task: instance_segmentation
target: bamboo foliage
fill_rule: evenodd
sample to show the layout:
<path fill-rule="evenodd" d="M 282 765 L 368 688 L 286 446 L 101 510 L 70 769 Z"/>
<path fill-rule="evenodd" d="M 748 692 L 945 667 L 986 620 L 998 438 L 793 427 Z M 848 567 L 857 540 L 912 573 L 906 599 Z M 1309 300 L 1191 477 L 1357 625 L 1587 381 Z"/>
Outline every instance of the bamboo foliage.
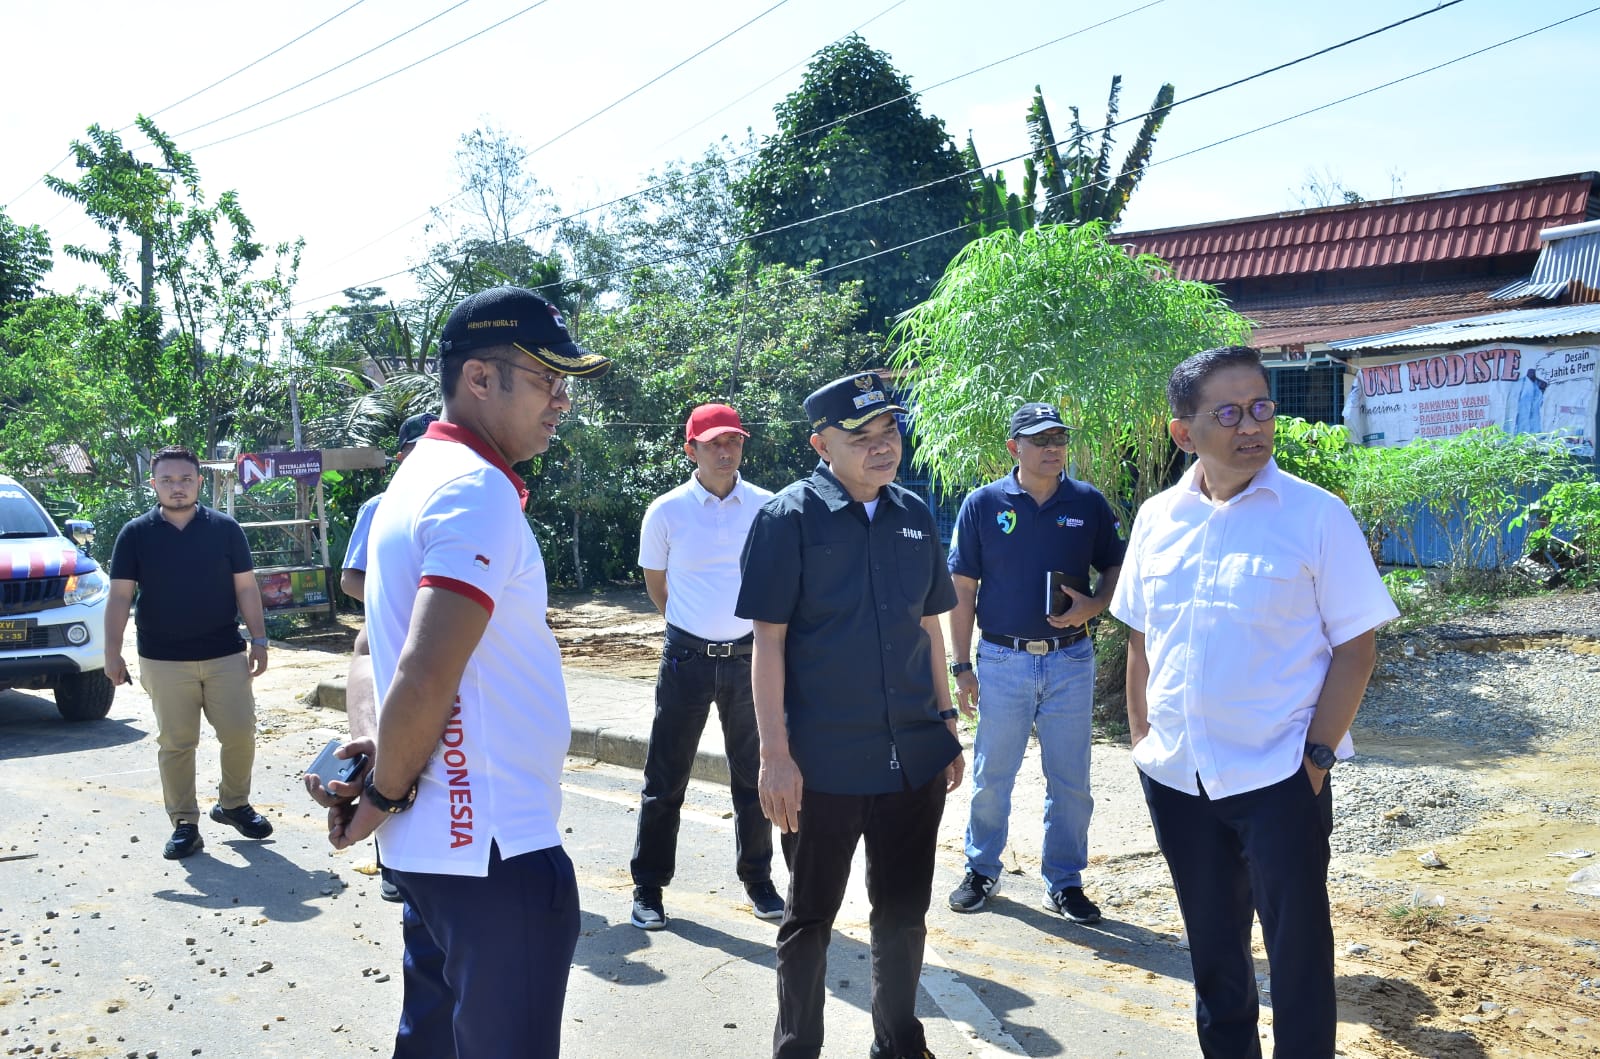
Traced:
<path fill-rule="evenodd" d="M 1168 438 L 1165 387 L 1172 366 L 1200 349 L 1247 340 L 1249 328 L 1211 286 L 1177 279 L 1168 265 L 1152 255 L 1133 255 L 1108 241 L 1103 223 L 1046 226 L 1019 233 L 1002 229 L 970 244 L 952 262 L 930 298 L 902 316 L 891 336 L 892 363 L 913 404 L 914 464 L 927 472 L 937 490 L 953 497 L 1006 472 L 1012 463 L 1003 445 L 1011 412 L 1024 401 L 1045 401 L 1058 405 L 1070 427 L 1071 474 L 1101 487 L 1126 525 L 1142 499 L 1163 487 L 1173 454 Z"/>

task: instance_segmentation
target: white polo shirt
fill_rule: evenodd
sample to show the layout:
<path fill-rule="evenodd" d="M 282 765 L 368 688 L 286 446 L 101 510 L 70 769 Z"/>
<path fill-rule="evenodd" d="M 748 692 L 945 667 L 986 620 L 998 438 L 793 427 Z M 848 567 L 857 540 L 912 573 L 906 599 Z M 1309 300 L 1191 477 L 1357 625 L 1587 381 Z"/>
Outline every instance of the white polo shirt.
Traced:
<path fill-rule="evenodd" d="M 1174 789 L 1198 795 L 1197 776 L 1209 798 L 1220 798 L 1270 786 L 1301 768 L 1307 731 L 1331 661 L 1331 649 L 1399 615 L 1375 567 L 1363 535 L 1345 504 L 1333 495 L 1268 463 L 1244 491 L 1224 503 L 1210 500 L 1197 488 L 1197 464 L 1175 485 L 1145 502 L 1137 514 L 1110 611 L 1144 637 L 1150 672 L 1147 690 L 1149 733 L 1133 751 L 1134 761 L 1147 776 Z M 1336 749 L 1341 758 L 1352 755 L 1348 734 Z"/>
<path fill-rule="evenodd" d="M 666 622 L 708 641 L 725 642 L 739 639 L 752 632 L 752 623 L 733 615 L 740 584 L 740 557 L 750 525 L 772 492 L 750 484 L 736 474 L 734 486 L 727 497 L 719 499 L 700 484 L 697 476 L 650 502 L 642 521 L 638 562 L 642 569 L 666 570 L 668 596 Z"/>
<path fill-rule="evenodd" d="M 443 422 L 433 424 L 398 471 L 374 517 L 370 540 L 366 599 L 369 638 L 380 719 L 420 587 L 454 591 L 483 605 L 492 614 L 482 639 L 468 661 L 445 733 L 421 774 L 414 807 L 385 821 L 378 832 L 384 863 L 404 871 L 473 876 L 487 874 L 492 839 L 504 858 L 559 845 L 560 776 L 570 738 L 570 722 L 558 647 L 546 620 L 547 588 L 543 558 L 522 511 L 526 496 L 520 478 L 471 431 Z"/>

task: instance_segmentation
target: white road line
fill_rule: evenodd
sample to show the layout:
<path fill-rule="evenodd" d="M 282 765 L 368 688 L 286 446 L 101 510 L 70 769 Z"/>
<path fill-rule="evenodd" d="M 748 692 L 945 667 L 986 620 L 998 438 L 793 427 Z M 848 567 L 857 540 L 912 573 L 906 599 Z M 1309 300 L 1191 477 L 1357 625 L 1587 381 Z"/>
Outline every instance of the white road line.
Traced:
<path fill-rule="evenodd" d="M 953 1026 L 965 1032 L 973 1041 L 973 1055 L 981 1059 L 1004 1059 L 1028 1055 L 1024 1048 L 1006 1032 L 1000 1021 L 977 994 L 965 985 L 936 949 L 927 945 L 924 955 L 924 968 L 920 984 Z M 599 791 L 563 781 L 563 791 L 600 801 L 637 808 L 638 795 Z M 722 829 L 731 829 L 733 821 L 723 816 L 696 810 L 686 805 L 682 815 Z M 845 901 L 858 900 L 865 909 L 867 902 L 863 871 L 853 870 Z M 870 931 L 863 926 L 843 926 L 836 922 L 836 930 L 864 944 L 870 944 Z M 862 850 L 858 848 L 857 859 L 863 858 Z"/>

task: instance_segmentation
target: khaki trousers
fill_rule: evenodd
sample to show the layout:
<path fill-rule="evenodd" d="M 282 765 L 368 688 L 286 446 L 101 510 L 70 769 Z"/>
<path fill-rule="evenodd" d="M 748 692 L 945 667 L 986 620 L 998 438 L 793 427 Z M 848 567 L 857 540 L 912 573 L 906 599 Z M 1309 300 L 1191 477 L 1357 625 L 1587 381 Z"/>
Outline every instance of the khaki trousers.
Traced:
<path fill-rule="evenodd" d="M 169 661 L 139 658 L 140 683 L 151 698 L 158 729 L 158 764 L 166 811 L 174 827 L 181 822 L 197 823 L 200 818 L 196 789 L 195 752 L 199 742 L 202 713 L 212 726 L 220 743 L 221 776 L 217 801 L 227 810 L 248 803 L 255 746 L 255 706 L 246 652 L 200 661 Z"/>

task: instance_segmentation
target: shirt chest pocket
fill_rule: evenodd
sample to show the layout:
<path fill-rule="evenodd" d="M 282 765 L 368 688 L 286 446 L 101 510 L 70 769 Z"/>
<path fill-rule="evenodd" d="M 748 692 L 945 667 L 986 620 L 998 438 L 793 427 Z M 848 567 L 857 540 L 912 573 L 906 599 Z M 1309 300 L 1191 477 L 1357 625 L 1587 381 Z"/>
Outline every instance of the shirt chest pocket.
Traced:
<path fill-rule="evenodd" d="M 1298 614 L 1304 614 L 1310 604 L 1311 584 L 1299 564 L 1290 560 L 1245 554 L 1223 556 L 1219 564 L 1216 590 L 1219 603 L 1225 605 L 1236 620 L 1255 625 L 1278 625 Z"/>
<path fill-rule="evenodd" d="M 895 556 L 894 565 L 902 595 L 900 602 L 915 605 L 920 616 L 920 606 L 927 596 L 932 586 L 933 569 L 927 541 L 904 538 L 895 542 L 894 552 Z"/>
<path fill-rule="evenodd" d="M 868 588 L 858 545 L 847 542 L 824 542 L 802 546 L 802 590 L 799 603 L 800 613 L 814 620 L 822 618 L 838 611 L 853 611 L 859 607 L 863 595 Z"/>
<path fill-rule="evenodd" d="M 1152 626 L 1167 626 L 1191 599 L 1183 589 L 1181 570 L 1185 557 L 1181 552 L 1169 552 L 1148 557 L 1140 565 L 1140 588 L 1145 609 Z"/>

